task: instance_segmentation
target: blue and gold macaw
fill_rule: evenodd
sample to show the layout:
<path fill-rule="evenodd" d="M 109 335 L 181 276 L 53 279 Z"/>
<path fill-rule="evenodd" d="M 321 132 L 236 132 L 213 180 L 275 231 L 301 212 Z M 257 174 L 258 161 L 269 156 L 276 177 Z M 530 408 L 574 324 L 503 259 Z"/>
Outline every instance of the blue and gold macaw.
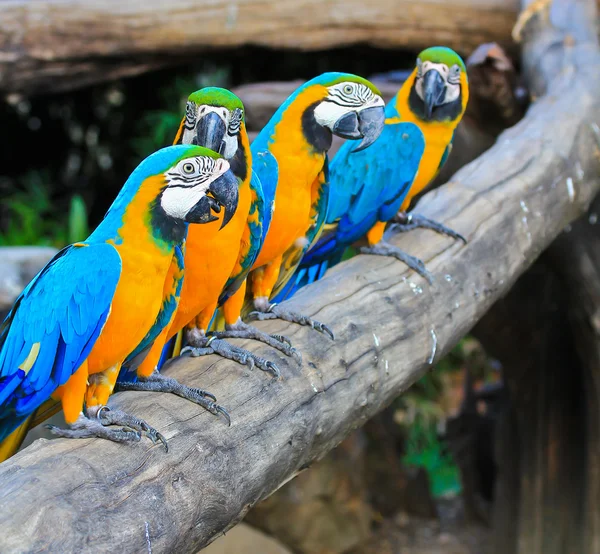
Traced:
<path fill-rule="evenodd" d="M 175 316 L 140 364 L 128 360 L 125 365 L 129 372 L 119 380 L 121 389 L 139 389 L 141 385 L 133 383 L 131 368 L 138 374 L 150 375 L 166 356 L 161 344 L 167 343 L 166 351 L 170 353 L 170 346 L 173 342 L 172 355 L 179 355 L 185 331 L 187 344 L 199 349 L 202 354 L 216 354 L 279 375 L 276 365 L 241 348 L 230 344 L 221 338 L 206 334 L 218 304 L 223 306 L 227 323 L 237 323 L 228 319 L 230 305 L 241 302 L 243 291 L 237 294 L 239 278 L 253 264 L 262 240 L 263 226 L 267 227 L 270 215 L 266 210 L 261 184 L 252 170 L 252 156 L 245 124 L 244 107 L 239 98 L 228 90 L 216 87 L 206 87 L 189 95 L 185 113 L 175 138 L 175 144 L 197 144 L 217 152 L 230 162 L 231 169 L 239 181 L 237 209 L 226 228 L 220 229 L 219 221 L 189 228 L 186 242 L 185 265 L 185 278 Z M 296 354 L 291 346 L 247 325 L 254 337 L 290 355 Z M 230 295 L 226 298 L 220 296 L 226 287 Z M 130 357 L 135 360 L 137 351 Z M 139 350 L 144 350 L 145 345 L 140 345 Z"/>
<path fill-rule="evenodd" d="M 330 171 L 330 196 L 326 222 L 322 235 L 303 257 L 297 272 L 274 300 L 282 301 L 303 285 L 319 280 L 327 268 L 339 262 L 347 247 L 366 237 L 369 246 L 361 248 L 362 253 L 397 257 L 431 282 L 431 275 L 420 260 L 386 243 L 382 239 L 386 224 L 394 220 L 402 222 L 401 230 L 425 227 L 465 241 L 462 236 L 438 223 L 417 215 L 406 213 L 412 199 L 431 182 L 445 162 L 451 150 L 454 132 L 466 108 L 469 92 L 465 64 L 458 54 L 446 47 L 431 47 L 420 53 L 413 71 L 394 98 L 387 104 L 385 126 L 380 138 L 366 151 L 355 153 L 348 144 L 343 145 L 332 161 Z"/>
<path fill-rule="evenodd" d="M 384 102 L 374 84 L 358 76 L 345 73 L 325 73 L 303 84 L 285 101 L 251 145 L 253 168 L 262 185 L 268 212 L 273 208 L 269 225 L 265 226 L 258 255 L 255 261 L 235 281 L 237 303 L 224 311 L 229 322 L 226 331 L 215 333 L 219 337 L 255 338 L 240 318 L 255 308 L 255 319 L 271 319 L 278 318 L 313 327 L 334 337 L 328 327 L 305 316 L 287 311 L 280 306 L 271 305 L 270 298 L 291 275 L 306 249 L 317 239 L 324 223 L 327 206 L 327 154 L 333 134 L 351 140 L 363 139 L 355 151 L 365 149 L 375 141 L 384 126 Z M 224 301 L 231 297 L 232 291 L 227 286 L 221 296 Z M 246 276 L 251 280 L 243 306 L 241 301 L 246 290 Z"/>
<path fill-rule="evenodd" d="M 20 440 L 19 428 L 48 399 L 60 400 L 69 429 L 51 428 L 58 436 L 79 437 L 97 436 L 121 442 L 139 439 L 141 431 L 154 440 L 162 437 L 143 421 L 122 412 L 109 410 L 106 404 L 113 390 L 122 363 L 143 340 L 150 344 L 161 332 L 160 324 L 168 321 L 178 300 L 184 243 L 189 223 L 209 223 L 219 219 L 224 226 L 231 219 L 237 205 L 238 181 L 229 169 L 229 163 L 210 150 L 195 146 L 175 146 L 160 150 L 143 161 L 131 175 L 99 226 L 85 241 L 65 247 L 41 270 L 18 298 L 0 328 L 0 441 L 15 435 Z M 190 398 L 213 413 L 221 413 L 211 396 L 195 389 L 198 398 Z M 109 429 L 110 424 L 124 425 L 128 429 Z M 173 381 L 159 375 L 152 382 Z M 162 309 L 167 317 L 156 323 Z"/>

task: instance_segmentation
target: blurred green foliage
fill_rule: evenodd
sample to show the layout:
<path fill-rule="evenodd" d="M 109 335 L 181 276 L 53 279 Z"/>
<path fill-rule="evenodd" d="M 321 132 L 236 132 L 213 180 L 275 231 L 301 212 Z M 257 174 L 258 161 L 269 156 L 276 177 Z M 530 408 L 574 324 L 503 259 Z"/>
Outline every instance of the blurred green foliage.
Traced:
<path fill-rule="evenodd" d="M 15 192 L 3 201 L 3 207 L 8 213 L 8 222 L 5 231 L 0 234 L 0 246 L 46 245 L 59 248 L 68 244 L 85 239 L 89 235 L 88 218 L 84 200 L 80 195 L 74 194 L 71 198 L 68 212 L 65 217 L 60 214 L 50 199 L 45 172 L 30 171 L 24 176 L 25 190 Z"/>
<path fill-rule="evenodd" d="M 408 428 L 405 445 L 406 452 L 402 459 L 404 465 L 424 468 L 428 473 L 432 496 L 437 497 L 461 493 L 460 473 L 450 453 L 445 449 L 438 436 L 437 424 L 418 414 Z"/>
<path fill-rule="evenodd" d="M 208 86 L 230 87 L 230 72 L 228 68 L 221 68 L 209 65 L 200 73 L 177 76 L 170 82 L 160 88 L 158 92 L 159 102 L 162 108 L 145 112 L 138 123 L 136 136 L 131 140 L 137 160 L 143 158 L 160 148 L 172 144 L 185 110 L 185 105 L 189 95 L 199 89 Z"/>
<path fill-rule="evenodd" d="M 448 415 L 444 405 L 449 397 L 458 392 L 450 390 L 451 374 L 456 376 L 455 382 L 460 384 L 460 394 L 463 390 L 465 370 L 468 368 L 474 378 L 486 381 L 495 373 L 494 361 L 489 358 L 477 340 L 467 335 L 442 359 L 404 394 L 396 400 L 395 404 L 401 425 L 404 429 L 405 445 L 403 461 L 406 465 L 424 468 L 428 472 L 433 496 L 440 496 L 459 493 L 461 489 L 459 471 L 445 444 L 440 439 L 440 432 Z"/>
<path fill-rule="evenodd" d="M 461 488 L 459 471 L 452 457 L 439 438 L 439 430 L 446 416 L 441 405 L 441 398 L 444 393 L 444 374 L 463 372 L 465 359 L 463 345 L 467 339 L 463 339 L 448 355 L 441 360 L 403 395 L 397 399 L 395 406 L 399 413 L 403 415 L 401 424 L 404 429 L 405 440 L 403 462 L 406 466 L 421 467 L 427 471 L 429 477 L 432 495 L 436 497 L 460 493 Z"/>

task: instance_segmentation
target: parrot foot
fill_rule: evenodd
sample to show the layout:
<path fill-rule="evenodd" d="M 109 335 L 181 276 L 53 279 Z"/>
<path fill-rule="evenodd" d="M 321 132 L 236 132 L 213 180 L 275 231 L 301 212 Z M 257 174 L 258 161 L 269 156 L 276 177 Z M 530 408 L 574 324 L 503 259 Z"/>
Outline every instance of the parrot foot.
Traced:
<path fill-rule="evenodd" d="M 137 431 L 123 428 L 121 429 L 112 429 L 104 426 L 100 420 L 96 419 L 91 419 L 81 414 L 77 420 L 69 426 L 69 429 L 64 429 L 47 423 L 44 427 L 55 435 L 66 438 L 93 438 L 95 437 L 107 439 L 118 443 L 139 442 L 141 437 Z"/>
<path fill-rule="evenodd" d="M 301 355 L 296 349 L 292 347 L 291 342 L 288 338 L 281 335 L 270 335 L 261 331 L 255 327 L 244 323 L 240 320 L 233 325 L 228 327 L 225 331 L 211 333 L 211 335 L 219 339 L 229 338 L 248 339 L 259 341 L 276 349 L 288 356 L 294 358 L 299 364 L 303 364 Z"/>
<path fill-rule="evenodd" d="M 226 410 L 215 402 L 217 397 L 208 392 L 198 388 L 189 387 L 180 383 L 175 379 L 162 375 L 155 371 L 153 374 L 146 378 L 140 378 L 135 382 L 125 382 L 117 383 L 118 390 L 143 391 L 171 393 L 186 399 L 202 407 L 213 415 L 221 415 L 226 419 L 229 426 L 231 425 L 231 420 L 230 416 Z"/>
<path fill-rule="evenodd" d="M 467 240 L 459 233 L 433 220 L 417 214 L 403 212 L 399 212 L 394 220 L 396 224 L 394 228 L 401 232 L 404 232 L 419 228 L 429 229 L 440 234 L 459 240 L 466 244 Z"/>
<path fill-rule="evenodd" d="M 251 371 L 255 366 L 264 371 L 272 373 L 277 380 L 282 376 L 279 369 L 275 363 L 258 356 L 244 349 L 232 345 L 225 341 L 215 337 L 206 337 L 206 340 L 202 342 L 202 346 L 189 346 L 181 350 L 181 354 L 189 352 L 191 357 L 198 357 L 211 354 L 216 354 L 222 357 L 235 361 L 240 364 L 248 366 Z"/>
<path fill-rule="evenodd" d="M 294 312 L 282 309 L 281 307 L 274 303 L 269 306 L 267 311 L 254 311 L 250 313 L 248 317 L 252 319 L 262 321 L 266 320 L 279 319 L 293 323 L 309 327 L 329 336 L 333 341 L 335 338 L 334 334 L 330 327 L 307 316 Z"/>
<path fill-rule="evenodd" d="M 104 426 L 111 425 L 122 425 L 139 432 L 148 438 L 155 444 L 160 441 L 163 445 L 168 453 L 168 446 L 166 438 L 159 432 L 148 424 L 143 420 L 120 410 L 113 410 L 108 406 L 104 405 L 92 407 L 87 409 L 87 415 L 91 418 L 96 417 Z"/>
<path fill-rule="evenodd" d="M 367 254 L 394 257 L 405 264 L 428 281 L 430 285 L 433 283 L 433 276 L 426 268 L 423 262 L 419 259 L 406 253 L 398 248 L 383 241 L 373 246 L 367 247 L 363 247 L 360 249 L 360 253 Z"/>

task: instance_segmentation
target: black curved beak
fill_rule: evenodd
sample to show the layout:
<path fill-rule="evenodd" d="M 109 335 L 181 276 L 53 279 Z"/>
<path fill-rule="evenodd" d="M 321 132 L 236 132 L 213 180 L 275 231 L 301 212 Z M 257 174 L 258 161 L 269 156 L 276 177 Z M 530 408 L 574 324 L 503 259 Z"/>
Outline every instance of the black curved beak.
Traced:
<path fill-rule="evenodd" d="M 442 104 L 445 96 L 446 84 L 445 80 L 438 71 L 434 69 L 430 69 L 423 77 L 423 99 L 425 107 L 425 114 L 428 119 L 431 118 L 432 114 L 434 108 Z"/>
<path fill-rule="evenodd" d="M 358 152 L 370 146 L 380 135 L 383 130 L 385 123 L 385 106 L 375 106 L 377 107 L 366 108 L 358 113 L 359 131 L 363 139 L 357 147 L 352 150 L 352 152 Z"/>
<path fill-rule="evenodd" d="M 210 112 L 198 121 L 196 127 L 196 144 L 210 149 L 215 152 L 220 153 L 225 144 L 224 139 L 226 131 L 226 125 L 222 118 L 214 112 Z"/>
<path fill-rule="evenodd" d="M 219 219 L 214 213 L 219 214 L 222 208 L 226 209 L 220 229 L 223 228 L 232 218 L 237 208 L 238 200 L 238 180 L 234 175 L 230 169 L 214 181 L 207 190 L 208 194 L 202 198 L 186 216 L 187 223 L 206 223 Z"/>
<path fill-rule="evenodd" d="M 377 106 L 364 109 L 358 112 L 349 112 L 336 121 L 333 128 L 333 133 L 345 139 L 363 139 L 353 152 L 357 152 L 366 148 L 372 144 L 379 136 L 384 127 L 385 119 L 384 106 Z"/>

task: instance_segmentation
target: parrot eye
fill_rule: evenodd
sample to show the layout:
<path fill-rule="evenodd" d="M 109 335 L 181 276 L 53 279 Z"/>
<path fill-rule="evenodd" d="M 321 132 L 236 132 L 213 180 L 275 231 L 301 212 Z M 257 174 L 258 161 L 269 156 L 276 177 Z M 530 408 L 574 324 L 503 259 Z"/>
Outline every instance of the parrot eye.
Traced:
<path fill-rule="evenodd" d="M 182 170 L 184 174 L 190 175 L 190 174 L 194 173 L 195 169 L 193 164 L 188 162 L 182 166 Z"/>
<path fill-rule="evenodd" d="M 448 79 L 450 83 L 454 84 L 458 84 L 460 81 L 461 70 L 459 66 L 455 64 L 450 68 L 449 73 Z"/>
<path fill-rule="evenodd" d="M 352 94 L 353 90 L 353 87 L 350 85 L 345 85 L 343 88 L 343 92 L 346 94 Z"/>

